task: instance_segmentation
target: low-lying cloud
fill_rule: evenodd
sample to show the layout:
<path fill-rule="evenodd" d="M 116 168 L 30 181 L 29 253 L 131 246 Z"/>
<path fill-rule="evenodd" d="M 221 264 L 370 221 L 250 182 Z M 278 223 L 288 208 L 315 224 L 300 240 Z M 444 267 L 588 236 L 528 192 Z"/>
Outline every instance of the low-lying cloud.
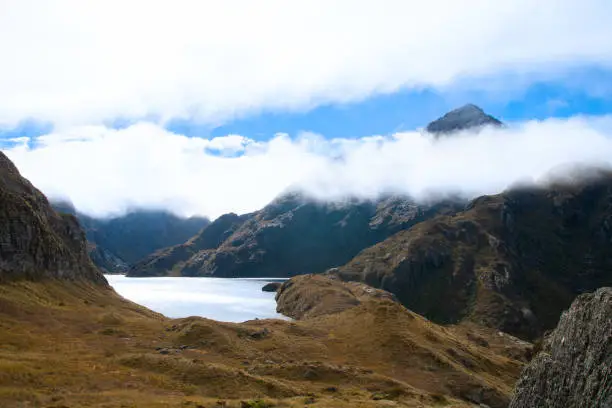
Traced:
<path fill-rule="evenodd" d="M 167 209 L 182 215 L 200 214 L 213 218 L 227 212 L 244 213 L 259 209 L 287 189 L 299 187 L 315 198 L 329 200 L 350 196 L 373 198 L 382 193 L 404 193 L 422 199 L 441 193 L 461 193 L 469 196 L 496 193 L 517 182 L 542 182 L 554 171 L 563 173 L 571 164 L 612 165 L 612 117 L 578 118 L 513 124 L 505 129 L 486 129 L 476 134 L 466 133 L 436 140 L 430 135 L 414 132 L 354 139 L 326 139 L 322 136 L 305 133 L 294 138 L 281 134 L 263 143 L 237 135 L 231 135 L 210 140 L 174 134 L 152 123 L 141 123 L 119 130 L 98 126 L 78 127 L 28 140 L 21 138 L 5 151 L 25 176 L 49 196 L 69 197 L 79 210 L 97 216 L 118 214 L 132 207 Z"/>

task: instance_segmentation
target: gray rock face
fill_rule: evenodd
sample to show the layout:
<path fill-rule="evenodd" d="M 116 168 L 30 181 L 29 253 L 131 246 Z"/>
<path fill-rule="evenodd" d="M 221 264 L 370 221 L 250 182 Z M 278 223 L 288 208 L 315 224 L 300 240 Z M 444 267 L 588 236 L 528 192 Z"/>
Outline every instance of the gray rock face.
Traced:
<path fill-rule="evenodd" d="M 449 112 L 440 118 L 430 123 L 426 128 L 427 132 L 439 135 L 447 134 L 459 131 L 471 129 L 477 129 L 488 125 L 496 127 L 500 127 L 503 125 L 501 121 L 487 114 L 480 108 L 472 104 L 468 104 L 464 106 Z"/>
<path fill-rule="evenodd" d="M 68 214 L 59 214 L 53 210 L 45 196 L 27 180 L 21 176 L 18 170 L 6 156 L 0 152 L 0 281 L 55 279 L 82 280 L 107 285 L 105 278 L 93 265 L 87 254 L 85 235 L 74 215 Z"/>
<path fill-rule="evenodd" d="M 545 341 L 542 350 L 523 371 L 515 390 L 515 394 L 510 404 L 509 408 L 524 408 L 528 407 L 551 408 L 555 407 L 574 408 L 603 408 L 612 406 L 612 288 L 604 287 L 590 294 L 584 294 L 576 298 L 569 310 L 563 313 L 558 326 Z"/>

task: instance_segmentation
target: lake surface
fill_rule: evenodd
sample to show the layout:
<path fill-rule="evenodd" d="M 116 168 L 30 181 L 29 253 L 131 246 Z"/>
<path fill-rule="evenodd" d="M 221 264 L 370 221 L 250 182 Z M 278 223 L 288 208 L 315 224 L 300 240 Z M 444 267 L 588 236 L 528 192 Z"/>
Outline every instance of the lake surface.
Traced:
<path fill-rule="evenodd" d="M 224 322 L 241 322 L 258 318 L 276 318 L 287 319 L 282 315 L 276 313 L 275 293 L 262 292 L 261 288 L 268 282 L 279 281 L 279 279 L 260 279 L 197 278 L 179 277 L 136 278 L 130 278 L 120 275 L 105 275 L 111 285 L 123 297 L 169 317 L 176 318 L 192 316 L 200 316 Z"/>

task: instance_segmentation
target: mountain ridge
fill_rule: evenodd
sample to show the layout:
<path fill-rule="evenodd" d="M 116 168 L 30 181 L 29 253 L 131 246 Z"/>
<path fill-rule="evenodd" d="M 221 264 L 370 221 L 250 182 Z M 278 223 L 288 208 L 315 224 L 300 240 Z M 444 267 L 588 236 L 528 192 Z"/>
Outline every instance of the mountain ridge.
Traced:
<path fill-rule="evenodd" d="M 195 235 L 210 222 L 206 217 L 195 217 L 183 218 L 175 215 L 168 211 L 155 210 L 133 209 L 124 215 L 107 218 L 95 218 L 79 212 L 68 200 L 54 200 L 51 205 L 58 211 L 75 215 L 79 220 L 85 231 L 88 242 L 89 253 L 94 263 L 106 273 L 127 273 L 132 265 L 160 249 L 181 243 Z"/>
<path fill-rule="evenodd" d="M 498 195 L 478 197 L 463 210 L 451 216 L 437 216 L 398 233 L 362 252 L 345 265 L 327 272 L 346 280 L 356 280 L 392 292 L 409 308 L 439 323 L 454 323 L 469 320 L 525 338 L 533 339 L 554 326 L 561 311 L 567 308 L 576 295 L 612 284 L 612 262 L 606 254 L 612 236 L 612 172 L 601 170 L 599 178 L 542 187 L 514 189 Z M 442 297 L 446 302 L 437 302 Z"/>
<path fill-rule="evenodd" d="M 386 194 L 374 200 L 361 200 L 351 197 L 333 202 L 319 202 L 299 192 L 289 192 L 279 196 L 261 210 L 243 216 L 239 225 L 234 224 L 227 232 L 227 239 L 219 241 L 213 246 L 200 246 L 197 239 L 157 251 L 132 266 L 127 276 L 162 276 L 166 275 L 235 277 L 244 276 L 284 277 L 302 274 L 322 272 L 329 268 L 343 265 L 362 250 L 383 240 L 396 232 L 410 227 L 435 215 L 449 213 L 462 209 L 466 199 L 450 198 L 427 202 L 417 202 L 409 197 L 398 194 Z M 457 130 L 476 129 L 486 125 L 502 123 L 474 105 L 469 104 L 450 112 L 428 125 L 428 129 L 437 133 L 450 134 Z M 213 221 L 212 225 L 220 226 Z"/>
<path fill-rule="evenodd" d="M 416 223 L 436 213 L 451 212 L 463 207 L 463 203 L 450 200 L 432 204 L 417 204 L 406 197 L 392 196 L 376 201 L 352 200 L 345 202 L 322 203 L 293 193 L 279 197 L 260 211 L 242 216 L 239 223 L 233 223 L 230 229 L 224 232 L 226 238 L 217 242 L 214 247 L 198 245 L 202 240 L 195 237 L 187 243 L 160 251 L 133 267 L 127 276 L 160 276 L 172 270 L 177 274 L 187 276 L 209 276 L 232 277 L 246 276 L 283 277 L 307 273 L 322 272 L 333 265 L 341 265 L 349 260 L 361 250 L 400 230 Z M 207 230 L 218 227 L 219 223 L 215 221 L 201 231 L 200 236 L 209 234 Z"/>

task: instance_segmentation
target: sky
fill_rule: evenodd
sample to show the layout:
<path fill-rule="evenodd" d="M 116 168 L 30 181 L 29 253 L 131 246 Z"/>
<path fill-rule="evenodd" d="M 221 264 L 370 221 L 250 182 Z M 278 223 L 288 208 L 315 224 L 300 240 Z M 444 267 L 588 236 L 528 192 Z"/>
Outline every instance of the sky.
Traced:
<path fill-rule="evenodd" d="M 521 180 L 545 180 L 549 173 L 580 164 L 609 165 L 612 160 L 612 35 L 612 2 L 605 0 L 514 0 L 510 2 L 431 0 L 242 1 L 138 1 L 0 0 L 0 148 L 14 161 L 22 173 L 50 197 L 69 198 L 79 210 L 95 216 L 114 216 L 134 207 L 166 209 L 182 215 L 205 215 L 213 218 L 227 212 L 253 212 L 289 188 L 299 188 L 324 201 L 349 195 L 370 198 L 389 191 L 425 198 L 434 193 L 459 191 L 472 196 L 496 193 Z M 465 103 L 474 103 L 509 125 L 505 128 L 436 141 L 421 130 L 428 122 Z"/>

